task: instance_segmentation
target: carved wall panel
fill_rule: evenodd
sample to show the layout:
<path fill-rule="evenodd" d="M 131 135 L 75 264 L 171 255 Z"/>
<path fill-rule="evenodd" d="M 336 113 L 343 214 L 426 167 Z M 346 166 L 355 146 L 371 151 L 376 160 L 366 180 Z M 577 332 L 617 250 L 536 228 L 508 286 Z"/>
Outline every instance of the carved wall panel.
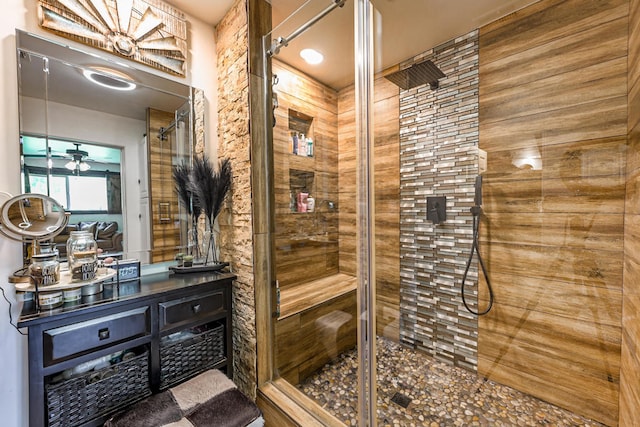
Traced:
<path fill-rule="evenodd" d="M 184 76 L 186 72 L 187 37 L 186 21 L 183 13 L 160 0 L 40 0 L 38 7 L 39 24 L 43 28 L 57 34 L 176 75 Z"/>

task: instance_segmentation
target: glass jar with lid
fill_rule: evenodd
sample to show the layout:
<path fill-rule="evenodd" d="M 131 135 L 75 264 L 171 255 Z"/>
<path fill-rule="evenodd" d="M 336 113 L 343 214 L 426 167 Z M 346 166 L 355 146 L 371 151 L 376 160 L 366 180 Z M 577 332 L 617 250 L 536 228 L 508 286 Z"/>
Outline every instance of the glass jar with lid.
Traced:
<path fill-rule="evenodd" d="M 71 275 L 71 282 L 78 282 L 89 281 L 95 279 L 97 270 L 97 244 L 91 232 L 84 231 L 72 231 L 67 242 L 67 257 L 69 268 Z"/>
<path fill-rule="evenodd" d="M 31 283 L 38 287 L 45 287 L 59 283 L 60 279 L 60 266 L 55 253 L 45 253 L 41 254 L 33 255 L 31 259 L 32 262 L 29 267 L 29 272 Z"/>
<path fill-rule="evenodd" d="M 40 242 L 40 243 L 36 248 L 34 254 L 55 254 L 57 258 L 59 256 L 59 252 L 57 248 L 56 247 L 55 243 L 51 242 Z"/>

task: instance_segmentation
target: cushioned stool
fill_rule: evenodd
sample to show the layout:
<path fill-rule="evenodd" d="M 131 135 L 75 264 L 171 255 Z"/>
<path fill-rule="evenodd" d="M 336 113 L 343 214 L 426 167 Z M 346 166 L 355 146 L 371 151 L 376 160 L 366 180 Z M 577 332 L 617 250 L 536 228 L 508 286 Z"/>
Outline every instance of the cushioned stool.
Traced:
<path fill-rule="evenodd" d="M 182 427 L 260 427 L 264 425 L 264 421 L 258 408 L 255 404 L 236 388 L 235 384 L 221 372 L 217 370 L 209 370 L 181 384 L 157 394 L 151 396 L 134 405 L 125 412 L 115 415 L 105 423 L 105 427 L 157 427 L 161 426 Z"/>

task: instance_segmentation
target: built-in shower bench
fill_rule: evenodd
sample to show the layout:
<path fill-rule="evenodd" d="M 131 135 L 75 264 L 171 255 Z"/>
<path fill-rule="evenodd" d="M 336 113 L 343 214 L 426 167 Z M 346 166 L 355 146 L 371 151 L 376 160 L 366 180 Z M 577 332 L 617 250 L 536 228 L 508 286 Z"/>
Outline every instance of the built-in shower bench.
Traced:
<path fill-rule="evenodd" d="M 305 283 L 287 286 L 281 289 L 280 306 L 280 315 L 276 324 L 277 364 L 280 376 L 295 385 L 307 377 L 342 352 L 355 346 L 356 342 L 356 277 L 340 273 Z"/>
<path fill-rule="evenodd" d="M 357 286 L 356 277 L 342 273 L 338 273 L 333 275 L 325 277 L 308 282 L 289 286 L 281 289 L 280 306 L 280 313 L 279 320 L 287 317 L 318 306 L 355 290 Z"/>

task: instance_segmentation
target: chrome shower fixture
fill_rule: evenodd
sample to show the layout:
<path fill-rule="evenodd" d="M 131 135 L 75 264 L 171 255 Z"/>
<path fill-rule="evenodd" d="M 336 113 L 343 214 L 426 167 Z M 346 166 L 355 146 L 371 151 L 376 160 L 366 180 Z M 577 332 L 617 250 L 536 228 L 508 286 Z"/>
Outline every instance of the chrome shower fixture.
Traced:
<path fill-rule="evenodd" d="M 305 23 L 292 32 L 292 33 L 285 37 L 280 36 L 273 40 L 270 47 L 265 53 L 270 57 L 278 54 L 281 48 L 287 46 L 289 42 L 296 38 L 320 20 L 326 15 L 338 7 L 342 8 L 347 0 L 332 0 L 332 3 L 322 11 Z"/>

